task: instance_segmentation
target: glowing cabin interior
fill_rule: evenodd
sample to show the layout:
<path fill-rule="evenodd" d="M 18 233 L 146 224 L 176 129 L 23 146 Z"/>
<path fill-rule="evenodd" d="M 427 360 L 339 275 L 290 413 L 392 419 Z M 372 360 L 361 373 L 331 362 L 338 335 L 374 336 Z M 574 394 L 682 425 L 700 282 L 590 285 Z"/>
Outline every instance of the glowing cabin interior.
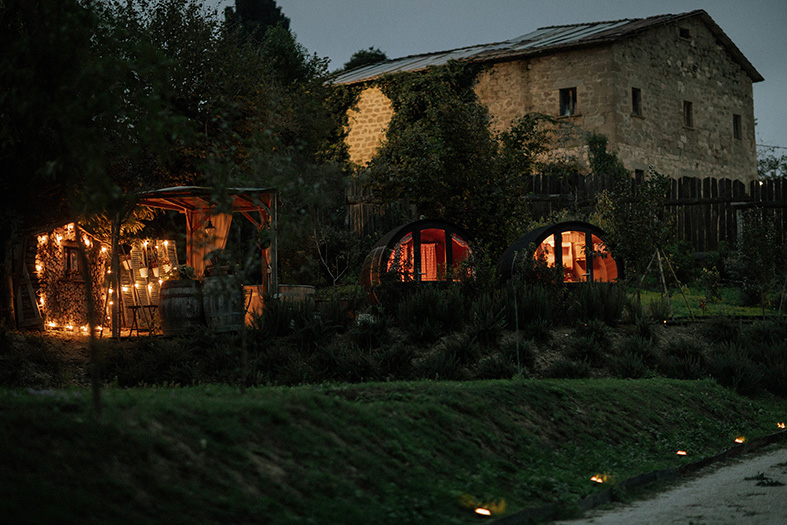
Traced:
<path fill-rule="evenodd" d="M 458 235 L 443 228 L 428 228 L 420 230 L 416 229 L 405 234 L 393 247 L 388 258 L 386 268 L 387 272 L 394 272 L 398 273 L 402 281 L 439 281 L 455 276 L 462 263 L 466 260 L 470 253 L 470 249 L 467 242 Z"/>
<path fill-rule="evenodd" d="M 582 231 L 562 231 L 546 237 L 537 248 L 534 255 L 536 259 L 543 260 L 551 267 L 556 266 L 558 249 L 555 247 L 560 246 L 560 257 L 559 261 L 563 270 L 563 282 L 586 282 L 590 280 L 594 282 L 614 282 L 618 276 L 617 265 L 602 240 L 593 233 Z"/>

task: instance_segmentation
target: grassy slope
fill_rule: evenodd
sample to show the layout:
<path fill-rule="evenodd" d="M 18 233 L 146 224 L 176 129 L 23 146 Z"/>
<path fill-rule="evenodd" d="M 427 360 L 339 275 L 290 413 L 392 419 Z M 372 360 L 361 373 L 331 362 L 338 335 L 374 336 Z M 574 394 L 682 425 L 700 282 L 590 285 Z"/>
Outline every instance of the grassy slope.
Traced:
<path fill-rule="evenodd" d="M 738 433 L 753 437 L 776 431 L 776 422 L 787 419 L 787 401 L 744 399 L 708 381 L 686 382 L 658 379 L 637 381 L 613 380 L 496 381 L 464 383 L 434 382 L 315 386 L 251 389 L 244 397 L 228 386 L 187 389 L 105 390 L 106 413 L 99 423 L 91 416 L 88 392 L 81 390 L 31 392 L 0 390 L 0 513 L 6 521 L 59 522 L 219 522 L 316 523 L 463 523 L 477 520 L 466 505 L 506 501 L 507 513 L 553 501 L 571 501 L 602 488 L 588 479 L 599 472 L 617 479 L 713 454 L 729 447 Z M 674 455 L 679 448 L 690 452 L 686 460 Z"/>

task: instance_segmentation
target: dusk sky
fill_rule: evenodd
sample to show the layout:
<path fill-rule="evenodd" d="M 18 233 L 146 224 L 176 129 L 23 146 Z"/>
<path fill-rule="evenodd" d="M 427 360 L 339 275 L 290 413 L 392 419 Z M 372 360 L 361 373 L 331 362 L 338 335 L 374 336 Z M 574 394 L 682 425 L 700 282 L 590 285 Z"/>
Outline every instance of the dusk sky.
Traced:
<path fill-rule="evenodd" d="M 331 59 L 331 70 L 341 68 L 354 52 L 371 47 L 379 48 L 392 58 L 506 40 L 531 32 L 539 27 L 689 12 L 696 9 L 704 9 L 733 41 L 766 80 L 754 85 L 754 95 L 757 143 L 782 147 L 777 154 L 787 154 L 787 30 L 787 0 L 653 0 L 649 1 L 635 0 L 277 0 L 299 42 L 310 52 Z M 223 8 L 234 4 L 234 0 L 207 0 L 205 5 Z"/>

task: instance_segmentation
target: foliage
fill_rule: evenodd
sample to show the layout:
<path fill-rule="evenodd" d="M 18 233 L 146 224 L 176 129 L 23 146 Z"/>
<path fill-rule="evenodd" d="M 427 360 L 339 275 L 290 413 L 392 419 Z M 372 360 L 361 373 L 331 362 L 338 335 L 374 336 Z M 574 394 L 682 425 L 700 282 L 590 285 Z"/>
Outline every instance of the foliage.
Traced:
<path fill-rule="evenodd" d="M 623 166 L 616 154 L 607 151 L 608 138 L 598 134 L 589 134 L 587 138 L 591 168 L 596 175 L 609 175 L 613 180 L 612 189 L 603 191 L 598 198 L 594 220 L 606 233 L 606 240 L 612 253 L 624 261 L 627 279 L 632 280 L 643 275 L 656 249 L 663 249 L 669 240 L 671 233 L 671 224 L 665 212 L 665 199 L 670 186 L 669 178 L 651 170 L 646 180 L 633 191 L 630 174 Z"/>
<path fill-rule="evenodd" d="M 784 274 L 782 262 L 785 256 L 785 248 L 780 241 L 773 217 L 769 210 L 755 209 L 746 210 L 743 215 L 743 225 L 736 253 L 729 260 L 727 266 L 736 277 L 744 292 L 748 292 L 754 295 L 763 310 L 768 306 L 768 293 L 773 288 L 776 278 Z"/>
<path fill-rule="evenodd" d="M 757 171 L 759 179 L 771 179 L 787 177 L 787 155 L 783 154 L 779 155 L 776 151 L 776 147 L 763 146 L 758 148 Z"/>
<path fill-rule="evenodd" d="M 548 135 L 543 126 L 550 118 L 542 115 L 527 115 L 512 123 L 508 130 L 496 135 L 491 130 L 488 110 L 479 102 L 473 88 L 480 66 L 467 63 L 452 62 L 446 65 L 412 73 L 401 73 L 383 77 L 378 83 L 384 94 L 390 99 L 395 112 L 389 125 L 385 140 L 368 167 L 368 177 L 375 194 L 389 202 L 405 199 L 416 206 L 418 215 L 444 218 L 475 232 L 478 246 L 490 247 L 494 253 L 501 252 L 520 232 L 529 216 L 521 197 L 527 193 L 525 176 L 541 168 L 542 163 L 536 160 L 546 149 Z"/>
<path fill-rule="evenodd" d="M 279 26 L 289 30 L 290 20 L 282 12 L 275 0 L 235 0 L 235 8 L 227 7 L 224 14 L 227 25 L 234 30 L 240 31 L 245 37 L 261 43 L 265 38 L 267 30 L 272 27 Z"/>
<path fill-rule="evenodd" d="M 482 345 L 495 345 L 499 340 L 502 334 L 504 322 L 504 308 L 497 299 L 490 292 L 483 295 L 471 304 L 469 312 L 468 329 L 468 335 Z"/>
<path fill-rule="evenodd" d="M 625 288 L 615 283 L 584 283 L 572 291 L 573 303 L 570 310 L 573 316 L 581 321 L 597 320 L 608 325 L 613 326 L 619 322 L 623 314 L 626 298 Z"/>
<path fill-rule="evenodd" d="M 354 53 L 351 57 L 349 61 L 344 64 L 343 69 L 345 70 L 349 70 L 384 61 L 388 59 L 387 55 L 378 48 L 370 47 L 369 48 L 360 50 Z"/>

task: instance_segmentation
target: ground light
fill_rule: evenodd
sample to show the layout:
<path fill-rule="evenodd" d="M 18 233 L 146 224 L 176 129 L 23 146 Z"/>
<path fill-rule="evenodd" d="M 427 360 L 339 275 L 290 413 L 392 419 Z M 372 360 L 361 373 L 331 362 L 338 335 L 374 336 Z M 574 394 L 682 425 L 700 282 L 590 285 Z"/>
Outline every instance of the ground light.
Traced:
<path fill-rule="evenodd" d="M 740 444 L 745 442 L 746 440 L 747 439 L 743 436 L 739 436 L 741 437 L 737 437 L 734 441 L 735 443 L 739 443 Z"/>
<path fill-rule="evenodd" d="M 683 450 L 678 450 L 676 454 L 680 456 L 686 456 L 687 454 L 687 452 Z"/>
<path fill-rule="evenodd" d="M 779 422 L 781 423 L 777 423 L 777 428 L 784 429 L 786 428 L 784 422 Z"/>
<path fill-rule="evenodd" d="M 491 512 L 489 509 L 481 508 L 476 508 L 475 511 L 475 513 L 483 516 L 491 516 Z"/>

